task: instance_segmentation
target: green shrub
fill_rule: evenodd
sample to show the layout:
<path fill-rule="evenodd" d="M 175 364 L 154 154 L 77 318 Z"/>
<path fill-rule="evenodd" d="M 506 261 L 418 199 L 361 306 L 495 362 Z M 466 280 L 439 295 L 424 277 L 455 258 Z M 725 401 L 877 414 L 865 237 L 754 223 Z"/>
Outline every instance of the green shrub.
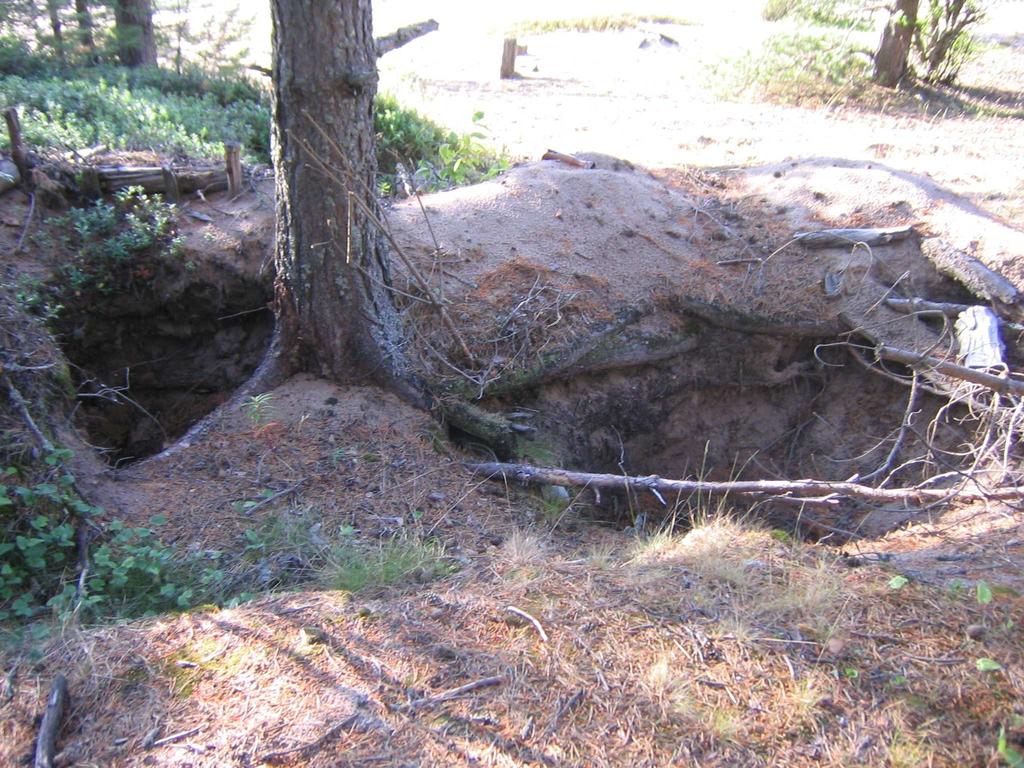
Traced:
<path fill-rule="evenodd" d="M 806 100 L 833 99 L 842 89 L 847 89 L 851 95 L 869 80 L 871 61 L 870 57 L 853 46 L 845 35 L 837 32 L 822 31 L 817 33 L 797 32 L 774 35 L 768 39 L 758 53 L 724 61 L 718 67 L 720 81 L 726 89 L 737 91 L 753 89 L 768 97 L 796 103 Z"/>
<path fill-rule="evenodd" d="M 25 41 L 12 35 L 0 35 L 0 75 L 17 75 L 25 77 L 36 76 L 53 69 L 53 64 L 50 59 L 37 53 L 33 53 Z"/>
<path fill-rule="evenodd" d="M 217 597 L 224 573 L 216 567 L 219 554 L 185 555 L 159 541 L 153 528 L 131 528 L 116 519 L 103 524 L 102 510 L 85 502 L 74 490 L 74 478 L 64 465 L 72 452 L 60 448 L 44 459 L 50 471 L 36 482 L 26 482 L 20 469 L 8 466 L 0 474 L 0 589 L 0 620 L 33 618 L 50 609 L 63 616 L 73 611 L 86 619 L 136 616 L 188 607 Z M 87 568 L 82 569 L 76 531 L 80 527 L 97 536 L 88 550 Z M 163 525 L 167 520 L 154 517 L 153 526 Z"/>
<path fill-rule="evenodd" d="M 416 186 L 429 190 L 469 184 L 490 178 L 508 167 L 507 158 L 491 150 L 481 141 L 487 137 L 482 126 L 483 112 L 477 112 L 472 118 L 478 129 L 468 134 L 459 134 L 445 129 L 412 109 L 401 107 L 391 95 L 382 94 L 377 97 L 375 104 L 375 127 L 379 169 L 382 181 L 380 190 L 387 195 L 395 188 L 397 167 L 399 163 L 414 174 Z"/>
<path fill-rule="evenodd" d="M 66 300 L 84 290 L 91 289 L 107 294 L 124 290 L 131 284 L 145 283 L 155 275 L 157 259 L 176 256 L 179 241 L 175 236 L 176 231 L 174 206 L 164 202 L 159 195 L 147 196 L 140 187 L 131 187 L 115 194 L 113 203 L 101 200 L 86 208 L 74 209 L 54 222 L 56 229 L 66 231 L 65 244 L 72 253 L 72 257 L 58 268 L 59 280 L 56 285 L 60 298 Z"/>
<path fill-rule="evenodd" d="M 789 18 L 819 26 L 846 29 L 868 30 L 872 28 L 872 10 L 863 3 L 852 0 L 767 0 L 762 9 L 762 18 L 771 22 Z"/>

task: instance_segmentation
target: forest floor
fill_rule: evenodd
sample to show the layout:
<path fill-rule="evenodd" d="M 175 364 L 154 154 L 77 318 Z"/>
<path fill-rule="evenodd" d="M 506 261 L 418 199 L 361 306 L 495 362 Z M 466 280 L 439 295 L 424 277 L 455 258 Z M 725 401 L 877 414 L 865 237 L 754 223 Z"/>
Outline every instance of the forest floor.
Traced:
<path fill-rule="evenodd" d="M 73 702 L 60 736 L 62 765 L 566 765 L 991 766 L 1024 740 L 1023 535 L 1020 510 L 1000 505 L 948 508 L 863 540 L 812 543 L 765 522 L 745 506 L 683 498 L 675 507 L 677 530 L 638 532 L 594 513 L 580 496 L 568 504 L 467 473 L 464 458 L 429 416 L 372 387 L 344 387 L 301 375 L 276 390 L 266 420 L 228 411 L 186 446 L 115 472 L 86 457 L 75 470 L 84 491 L 133 525 L 162 514 L 172 522 L 162 534 L 186 551 L 251 547 L 248 563 L 268 587 L 301 573 L 310 589 L 269 594 L 230 608 L 208 607 L 98 629 L 64 625 L 43 647 L 8 653 L 0 699 L 0 763 L 19 764 L 30 751 L 50 682 L 58 671 L 68 676 Z M 1024 133 L 1012 117 L 939 115 L 911 101 L 880 110 L 854 102 L 789 106 L 746 98 L 723 102 L 701 67 L 729 30 L 701 23 L 661 28 L 682 45 L 640 49 L 647 32 L 524 34 L 519 80 L 493 78 L 499 48 L 456 29 L 426 38 L 385 58 L 384 86 L 454 127 L 482 108 L 491 133 L 515 155 L 536 161 L 546 148 L 618 156 L 654 172 L 628 171 L 601 157 L 594 176 L 548 163 L 513 170 L 505 179 L 424 199 L 445 250 L 458 257 L 435 275 L 457 307 L 470 285 L 528 295 L 542 269 L 568 294 L 629 306 L 686 274 L 688 288 L 718 302 L 754 302 L 774 316 L 828 321 L 838 310 L 821 296 L 822 257 L 786 249 L 773 258 L 766 289 L 749 294 L 748 265 L 719 264 L 733 256 L 767 258 L 799 228 L 854 222 L 865 227 L 907 223 L 965 244 L 977 238 L 976 256 L 1021 286 L 1018 221 L 1024 202 Z M 181 223 L 201 273 L 224 254 L 245 253 L 243 268 L 258 276 L 272 214 L 265 186 L 236 201 L 195 202 Z M 1008 93 L 1024 88 L 1019 62 L 1024 24 L 995 31 L 987 75 Z M 396 541 L 408 543 L 394 583 L 346 590 L 358 568 L 326 542 L 355 537 L 367 562 L 394 563 Z M 402 241 L 425 269 L 436 266 L 413 200 L 390 211 Z M 27 209 L 13 192 L 0 209 L 0 236 L 17 239 Z M 554 231 L 584 216 L 604 214 L 583 233 Z M 512 227 L 517 254 L 498 250 L 503 219 Z M 467 301 L 463 329 L 471 330 L 488 308 Z M 727 36 L 735 51 L 764 31 Z M 16 268 L 30 271 L 54 256 L 41 252 Z M 905 400 L 883 403 L 898 424 Z M 836 434 L 818 435 L 819 453 Z M 576 323 L 591 307 L 565 316 Z"/>

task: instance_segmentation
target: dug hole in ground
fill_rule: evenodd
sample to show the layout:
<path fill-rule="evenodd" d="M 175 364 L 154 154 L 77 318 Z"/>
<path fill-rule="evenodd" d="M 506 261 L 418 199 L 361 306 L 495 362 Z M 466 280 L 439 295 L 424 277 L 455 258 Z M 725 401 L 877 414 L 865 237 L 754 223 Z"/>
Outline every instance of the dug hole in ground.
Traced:
<path fill-rule="evenodd" d="M 963 707 L 989 707 L 994 683 L 979 679 L 969 653 L 999 654 L 1005 669 L 1017 660 L 1012 631 L 991 627 L 985 652 L 967 646 L 964 626 L 995 624 L 993 609 L 962 600 L 952 612 L 924 587 L 979 577 L 1012 588 L 1015 511 L 1002 503 L 957 503 L 955 492 L 1015 484 L 1017 400 L 942 374 L 874 359 L 879 343 L 954 361 L 952 322 L 940 309 L 907 309 L 906 299 L 973 305 L 980 299 L 934 266 L 955 251 L 955 274 L 1016 291 L 1008 262 L 1021 235 L 927 181 L 868 164 L 815 161 L 720 173 L 684 171 L 655 175 L 612 157 L 582 156 L 591 169 L 549 160 L 521 165 L 489 183 L 394 203 L 386 212 L 396 243 L 447 306 L 460 339 L 423 300 L 403 261 L 395 258 L 396 281 L 423 369 L 451 400 L 468 402 L 510 429 L 500 444 L 432 418 L 373 386 L 343 388 L 303 375 L 273 391 L 261 416 L 243 409 L 218 410 L 180 444 L 174 439 L 254 368 L 270 333 L 266 320 L 246 320 L 267 298 L 272 206 L 267 182 L 233 202 L 212 198 L 181 219 L 185 260 L 140 294 L 77 308 L 63 346 L 81 384 L 93 378 L 90 332 L 123 353 L 138 390 L 130 429 L 117 414 L 89 414 L 78 422 L 92 442 L 126 436 L 110 462 L 81 460 L 79 486 L 111 515 L 142 525 L 156 514 L 171 520 L 164 535 L 187 551 L 243 547 L 248 531 L 280 527 L 287 544 L 231 562 L 239 591 L 289 586 L 351 587 L 352 569 L 330 545 L 339 535 L 356 537 L 369 561 L 395 539 L 431 544 L 409 550 L 397 588 L 284 593 L 228 609 L 201 610 L 101 630 L 70 630 L 19 678 L 3 742 L 25 753 L 53 673 L 67 674 L 75 696 L 63 744 L 67 762 L 221 764 L 226 760 L 325 764 L 384 755 L 388 761 L 622 764 L 622 755 L 687 755 L 710 764 L 772 759 L 794 764 L 878 757 L 921 748 L 916 718 L 956 690 Z M 876 503 L 849 499 L 735 498 L 573 489 L 564 497 L 470 474 L 464 463 L 500 459 L 604 472 L 715 480 L 814 477 L 904 488 L 939 475 L 949 503 Z M 902 227 L 912 221 L 914 232 L 886 244 L 809 248 L 793 234 L 829 226 Z M 1016 293 L 985 296 L 1001 313 L 1008 365 L 1018 368 Z M 149 359 L 181 375 L 163 394 L 145 386 Z M 165 440 L 129 442 L 167 412 L 181 416 Z M 942 739 L 945 727 L 968 727 L 979 748 L 991 731 L 973 720 L 926 729 Z M 967 257 L 962 233 L 981 231 L 986 249 Z M 894 571 L 911 575 L 923 586 L 895 590 L 886 585 Z M 930 705 L 905 694 L 919 684 L 934 698 Z M 826 542 L 814 548 L 792 543 L 807 536 Z M 962 519 L 955 536 L 938 533 Z"/>
<path fill-rule="evenodd" d="M 84 630 L 71 621 L 46 643 L 22 645 L 6 658 L 0 693 L 0 762 L 17 764 L 31 753 L 53 678 L 66 675 L 72 697 L 57 742 L 67 765 L 991 765 L 1021 740 L 1021 516 L 1013 501 L 811 499 L 662 494 L 569 488 L 568 495 L 469 472 L 464 463 L 509 460 L 603 473 L 714 481 L 857 477 L 864 486 L 987 493 L 1019 483 L 1019 399 L 951 378 L 931 361 L 959 359 L 952 331 L 964 305 L 995 307 L 1010 371 L 1019 371 L 1020 232 L 1009 224 L 1020 204 L 1012 193 L 977 202 L 1019 182 L 1010 163 L 1021 136 L 1014 121 L 929 121 L 807 110 L 684 100 L 640 87 L 660 83 L 643 64 L 608 121 L 609 88 L 576 73 L 551 100 L 530 77 L 483 90 L 489 120 L 520 132 L 515 151 L 535 159 L 546 145 L 612 147 L 620 136 L 676 170 L 649 172 L 624 160 L 592 155 L 594 169 L 531 161 L 484 185 L 432 195 L 396 203 L 386 212 L 399 246 L 446 304 L 462 345 L 396 255 L 391 261 L 420 365 L 450 402 L 475 405 L 459 425 L 439 421 L 371 385 L 343 388 L 305 375 L 221 411 L 258 364 L 271 332 L 272 185 L 265 181 L 236 200 L 190 201 L 176 222 L 182 253 L 129 274 L 128 291 L 74 301 L 61 340 L 76 398 L 56 409 L 74 418 L 60 439 L 76 448 L 76 484 L 110 518 L 141 526 L 163 516 L 158 535 L 185 555 L 222 552 L 224 592 L 245 601 Z M 3 251 L 21 273 L 44 280 L 65 255 L 59 248 L 18 254 L 28 203 L 15 191 L 3 197 Z M 793 235 L 828 227 L 909 228 L 909 236 L 881 245 L 808 248 Z M 423 97 L 461 117 L 473 113 L 482 97 L 478 83 L 423 84 Z M 40 348 L 38 363 L 60 359 L 48 334 L 5 317 L 3 347 Z M 931 358 L 918 369 L 874 357 L 879 344 Z M 587 60 L 559 32 L 548 47 L 581 69 Z M 707 30 L 696 26 L 668 31 L 694 52 Z M 577 36 L 582 46 L 609 60 L 607 40 Z M 750 163 L 750 167 L 696 171 L 685 162 Z M 532 45 L 544 78 L 559 59 Z M 676 99 L 681 109 L 654 117 L 650 105 Z M 601 135 L 574 133 L 569 113 Z M 423 43 L 465 52 L 448 38 Z M 764 164 L 763 157 L 816 157 Z"/>

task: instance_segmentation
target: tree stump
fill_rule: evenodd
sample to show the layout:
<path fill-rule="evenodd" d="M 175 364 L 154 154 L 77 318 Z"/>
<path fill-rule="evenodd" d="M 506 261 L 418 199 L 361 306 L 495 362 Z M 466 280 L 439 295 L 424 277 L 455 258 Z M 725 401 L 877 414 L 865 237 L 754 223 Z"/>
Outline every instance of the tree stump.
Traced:
<path fill-rule="evenodd" d="M 225 167 L 227 176 L 229 196 L 233 197 L 239 194 L 242 190 L 243 177 L 240 156 L 240 144 L 236 142 L 224 142 L 225 154 Z"/>
<path fill-rule="evenodd" d="M 500 74 L 501 79 L 507 79 L 513 77 L 515 73 L 515 61 L 517 53 L 517 42 L 515 38 L 505 38 L 503 46 L 503 51 Z"/>

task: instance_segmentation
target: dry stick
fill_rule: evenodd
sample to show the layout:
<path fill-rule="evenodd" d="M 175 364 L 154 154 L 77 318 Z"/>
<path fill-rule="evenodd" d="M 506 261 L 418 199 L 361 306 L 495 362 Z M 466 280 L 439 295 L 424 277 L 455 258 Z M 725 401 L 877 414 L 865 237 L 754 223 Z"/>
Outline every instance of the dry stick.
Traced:
<path fill-rule="evenodd" d="M 350 210 L 353 201 L 367 217 L 381 232 L 409 270 L 414 279 L 430 300 L 438 309 L 444 323 L 459 344 L 468 360 L 473 363 L 477 363 L 476 357 L 471 353 L 464 339 L 451 319 L 443 303 L 438 300 L 422 275 L 400 247 L 388 228 L 353 191 L 347 190 Z M 305 150 L 324 173 L 344 190 L 349 186 L 340 178 L 313 152 L 307 141 L 303 142 Z M 325 139 L 340 153 L 340 149 L 319 125 L 310 117 L 312 123 Z M 360 183 L 366 193 L 373 195 L 366 185 Z M 349 169 L 348 176 L 355 178 Z"/>
<path fill-rule="evenodd" d="M 910 426 L 915 413 L 914 409 L 919 391 L 919 372 L 915 370 L 912 377 L 910 391 L 907 404 L 898 434 L 884 463 L 870 473 L 859 479 L 863 482 L 867 482 L 890 472 L 897 460 L 906 438 Z M 890 473 L 885 480 L 892 478 Z"/>
<path fill-rule="evenodd" d="M 267 753 L 258 758 L 258 762 L 274 764 L 282 761 L 288 756 L 300 753 L 304 754 L 315 750 L 331 739 L 338 733 L 356 723 L 359 719 L 359 713 L 353 713 L 332 727 L 320 737 L 313 742 L 290 749 Z"/>
<path fill-rule="evenodd" d="M 848 229 L 831 229 L 812 232 L 804 232 L 795 234 L 793 239 L 808 248 L 844 247 L 849 245 L 862 243 L 869 246 L 882 245 L 909 237 L 914 231 L 912 226 L 862 229 L 858 228 Z"/>
<path fill-rule="evenodd" d="M 505 610 L 518 616 L 528 621 L 534 628 L 537 632 L 542 642 L 547 643 L 549 639 L 548 636 L 540 622 L 530 614 L 523 610 L 514 606 L 507 606 Z"/>
<path fill-rule="evenodd" d="M 432 18 L 422 22 L 402 27 L 387 35 L 376 38 L 374 42 L 377 56 L 382 56 L 418 38 L 438 29 L 438 22 Z"/>
<path fill-rule="evenodd" d="M 21 234 L 15 248 L 15 253 L 20 253 L 23 249 L 24 243 L 30 229 L 35 209 L 36 197 L 35 192 L 29 192 L 29 208 Z"/>
<path fill-rule="evenodd" d="M 195 734 L 202 730 L 202 725 L 189 730 L 176 733 L 160 739 L 156 740 L 152 743 L 151 748 L 155 748 L 161 746 L 186 738 Z"/>
<path fill-rule="evenodd" d="M 50 692 L 40 726 L 34 760 L 34 768 L 53 768 L 57 734 L 69 698 L 67 682 L 63 674 L 58 674 L 53 681 Z"/>
<path fill-rule="evenodd" d="M 981 488 L 939 489 L 917 487 L 905 488 L 876 488 L 848 481 L 829 481 L 808 479 L 794 480 L 769 480 L 716 482 L 695 480 L 671 480 L 655 476 L 634 476 L 580 472 L 556 468 L 497 462 L 467 462 L 465 466 L 476 473 L 493 477 L 509 477 L 522 483 L 545 484 L 567 487 L 592 487 L 624 490 L 628 488 L 648 489 L 655 488 L 662 492 L 685 494 L 704 493 L 711 495 L 788 495 L 796 497 L 829 495 L 880 502 L 914 502 L 952 499 L 973 500 L 1024 500 L 1024 486 L 1009 486 L 986 490 Z"/>
<path fill-rule="evenodd" d="M 372 212 L 366 204 L 350 191 L 349 196 L 350 202 L 355 202 L 371 222 L 375 224 L 384 235 L 421 289 L 439 311 L 446 326 L 458 343 L 469 361 L 476 364 L 476 358 L 469 349 L 464 339 L 452 320 L 443 303 L 438 300 L 422 275 L 398 244 L 387 228 Z"/>
<path fill-rule="evenodd" d="M 504 676 L 494 676 L 480 679 L 446 691 L 438 695 L 417 700 L 410 703 L 402 708 L 411 710 L 424 706 L 441 703 L 458 698 L 466 694 L 479 689 L 499 685 L 505 682 Z"/>
<path fill-rule="evenodd" d="M 21 393 L 9 378 L 7 380 L 7 386 L 9 397 L 14 404 L 27 427 L 39 444 L 40 448 L 47 453 L 53 453 L 55 449 L 53 445 L 37 426 L 28 409 L 27 403 Z"/>
<path fill-rule="evenodd" d="M 979 385 L 1004 395 L 1024 396 L 1024 382 L 1001 377 L 978 370 L 962 366 L 937 358 L 882 344 L 875 348 L 877 358 L 903 363 L 916 370 L 923 371 L 934 371 L 950 377 L 959 379 Z"/>

